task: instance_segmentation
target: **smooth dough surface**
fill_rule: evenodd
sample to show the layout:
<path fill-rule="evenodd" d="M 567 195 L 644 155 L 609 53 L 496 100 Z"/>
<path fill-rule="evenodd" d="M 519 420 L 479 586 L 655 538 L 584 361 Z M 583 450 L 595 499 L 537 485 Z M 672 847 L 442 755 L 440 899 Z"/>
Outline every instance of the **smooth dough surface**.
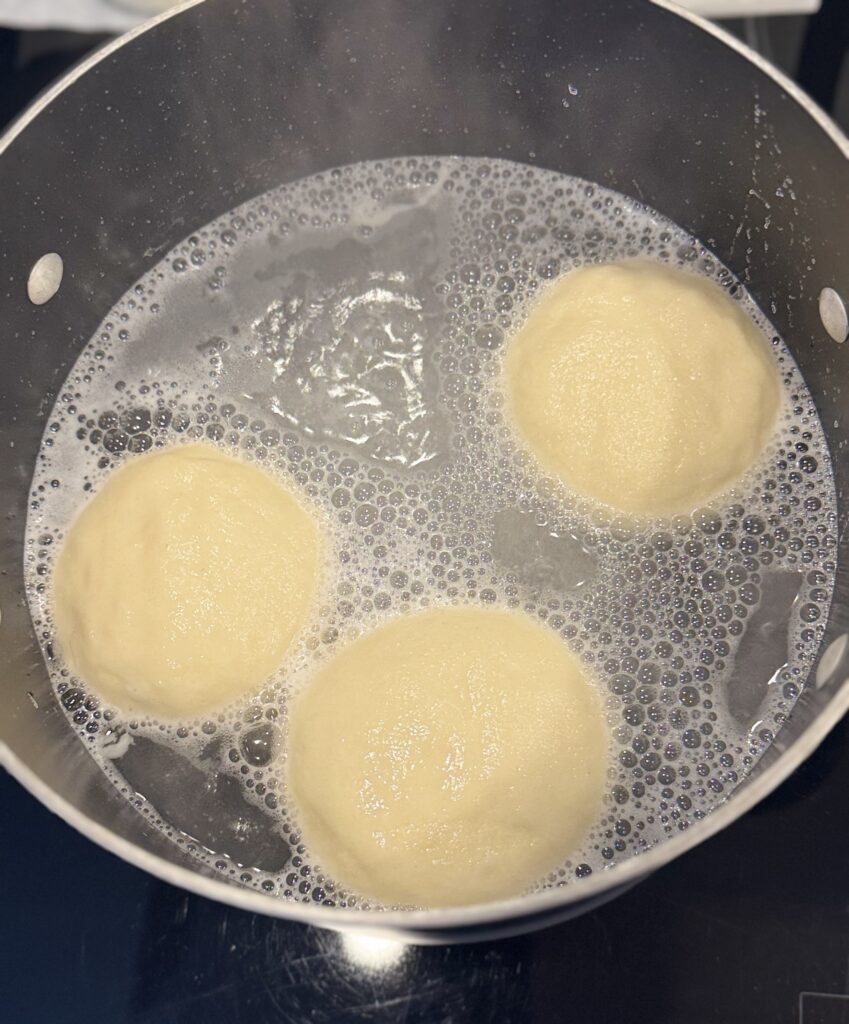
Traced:
<path fill-rule="evenodd" d="M 576 657 L 552 631 L 520 612 L 448 607 L 401 617 L 356 640 L 319 671 L 292 703 L 286 780 L 305 840 L 324 870 L 342 886 L 385 904 L 424 907 L 467 904 L 514 896 L 564 861 L 599 814 L 608 759 L 608 737 L 600 701 Z"/>
<path fill-rule="evenodd" d="M 125 711 L 176 719 L 208 712 L 260 687 L 280 662 L 308 614 L 316 591 L 322 554 L 322 538 L 315 517 L 269 473 L 205 445 L 189 445 L 138 457 L 112 474 L 71 526 L 57 562 L 54 579 L 54 612 L 58 640 L 71 669 L 101 697 Z"/>
<path fill-rule="evenodd" d="M 713 281 L 667 266 L 638 260 L 577 269 L 565 275 L 544 293 L 508 346 L 502 374 L 510 413 L 516 428 L 545 469 L 582 494 L 633 515 L 652 516 L 688 512 L 732 486 L 754 464 L 774 428 L 781 396 L 780 383 L 765 337 L 740 307 Z"/>

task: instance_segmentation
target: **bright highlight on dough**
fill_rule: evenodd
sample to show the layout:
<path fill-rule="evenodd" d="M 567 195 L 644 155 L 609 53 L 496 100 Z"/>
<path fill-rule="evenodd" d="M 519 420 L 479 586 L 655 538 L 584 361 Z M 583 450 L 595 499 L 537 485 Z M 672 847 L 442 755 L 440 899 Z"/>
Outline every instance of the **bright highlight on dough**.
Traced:
<path fill-rule="evenodd" d="M 580 493 L 638 517 L 688 512 L 731 487 L 754 464 L 773 430 L 780 403 L 780 381 L 763 334 L 717 283 L 680 270 L 644 260 L 578 268 L 547 289 L 507 348 L 502 379 L 515 427 L 545 468 Z"/>
<path fill-rule="evenodd" d="M 553 631 L 519 612 L 449 607 L 401 617 L 358 639 L 329 662 L 294 700 L 290 712 L 287 785 L 308 846 L 324 870 L 340 885 L 384 904 L 423 907 L 467 904 L 514 896 L 562 863 L 581 841 L 599 813 L 608 759 L 608 739 L 600 701 L 576 658 Z"/>
<path fill-rule="evenodd" d="M 114 473 L 73 523 L 57 562 L 54 579 L 55 625 L 59 644 L 72 670 L 103 699 L 127 712 L 145 712 L 160 718 L 192 717 L 213 710 L 259 688 L 282 660 L 294 636 L 304 624 L 316 592 L 323 544 L 316 521 L 298 500 L 266 472 L 206 445 L 189 445 L 138 457 Z"/>

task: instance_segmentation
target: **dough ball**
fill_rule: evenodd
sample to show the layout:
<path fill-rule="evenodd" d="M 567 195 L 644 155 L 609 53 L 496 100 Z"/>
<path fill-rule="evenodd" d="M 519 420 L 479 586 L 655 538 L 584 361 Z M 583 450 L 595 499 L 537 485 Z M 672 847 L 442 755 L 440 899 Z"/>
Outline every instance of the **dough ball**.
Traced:
<path fill-rule="evenodd" d="M 111 475 L 72 525 L 56 563 L 54 581 L 56 636 L 72 671 L 105 700 L 127 712 L 145 712 L 160 718 L 192 717 L 209 712 L 259 688 L 279 664 L 307 616 L 317 589 L 322 548 L 319 526 L 302 504 L 267 472 L 205 445 L 190 445 L 138 457 Z"/>
<path fill-rule="evenodd" d="M 561 863 L 582 840 L 599 813 L 608 759 L 608 739 L 600 701 L 577 659 L 554 633 L 523 613 L 451 607 L 401 617 L 355 641 L 327 664 L 294 700 L 290 712 L 287 785 L 307 843 L 324 870 L 341 885 L 384 904 L 427 907 L 467 904 L 514 896 Z"/>
<path fill-rule="evenodd" d="M 581 494 L 638 517 L 688 512 L 732 486 L 755 462 L 774 428 L 781 395 L 780 381 L 764 336 L 742 309 L 713 281 L 673 268 L 641 260 L 580 268 L 562 277 L 543 294 L 507 348 L 502 378 L 515 427 L 545 468 Z"/>

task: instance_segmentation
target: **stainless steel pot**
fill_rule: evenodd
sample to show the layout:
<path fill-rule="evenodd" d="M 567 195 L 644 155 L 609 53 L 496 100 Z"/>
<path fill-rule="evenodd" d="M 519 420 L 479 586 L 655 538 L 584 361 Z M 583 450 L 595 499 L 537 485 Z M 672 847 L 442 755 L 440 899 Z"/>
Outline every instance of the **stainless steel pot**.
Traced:
<path fill-rule="evenodd" d="M 5 511 L 0 539 L 0 649 L 2 653 L 0 760 L 48 808 L 107 849 L 170 882 L 236 906 L 328 927 L 377 931 L 417 941 L 461 940 L 517 932 L 576 915 L 609 898 L 726 826 L 770 792 L 807 757 L 849 706 L 849 494 L 849 408 L 842 392 L 849 361 L 839 297 L 821 290 L 849 291 L 849 143 L 794 85 L 722 32 L 660 0 L 571 0 L 528 6 L 516 0 L 434 0 L 426 5 L 376 0 L 352 7 L 320 0 L 298 5 L 279 0 L 208 0 L 189 4 L 104 48 L 53 88 L 0 140 L 0 347 L 5 367 L 0 382 L 0 487 Z M 207 872 L 159 834 L 114 790 L 79 742 L 55 702 L 26 607 L 22 576 L 22 547 L 29 481 L 46 417 L 74 358 L 120 295 L 192 229 L 273 186 L 339 164 L 406 154 L 464 154 L 508 157 L 585 177 L 645 201 L 704 241 L 740 277 L 786 339 L 812 391 L 831 445 L 839 500 L 839 564 L 835 597 L 821 656 L 788 724 L 745 782 L 708 819 L 644 854 L 573 886 L 471 910 L 371 913 L 292 903 L 249 891 Z M 36 260 L 53 251 L 64 260 L 64 278 L 56 296 L 39 306 L 28 299 L 28 277 Z"/>

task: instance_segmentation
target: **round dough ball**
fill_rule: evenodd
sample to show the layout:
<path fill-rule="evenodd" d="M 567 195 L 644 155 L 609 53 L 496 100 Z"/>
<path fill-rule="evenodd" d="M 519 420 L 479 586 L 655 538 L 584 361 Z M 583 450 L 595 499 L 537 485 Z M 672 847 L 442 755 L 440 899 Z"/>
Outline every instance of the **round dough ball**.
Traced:
<path fill-rule="evenodd" d="M 60 646 L 71 669 L 105 700 L 127 712 L 145 712 L 160 718 L 193 717 L 217 708 L 259 688 L 281 661 L 308 614 L 318 586 L 322 541 L 318 525 L 301 503 L 268 473 L 206 445 L 179 446 L 136 458 L 110 476 L 71 527 L 57 561 L 54 578 L 55 626 Z"/>
<path fill-rule="evenodd" d="M 780 381 L 764 335 L 744 312 L 714 281 L 646 260 L 579 268 L 562 277 L 543 294 L 507 348 L 502 378 L 514 424 L 545 469 L 582 494 L 637 517 L 685 513 L 727 490 L 751 467 L 774 429 L 781 394 Z"/>
<path fill-rule="evenodd" d="M 355 641 L 327 664 L 294 700 L 290 712 L 287 783 L 306 843 L 327 873 L 343 886 L 384 904 L 429 907 L 469 904 L 513 896 L 557 867 L 581 841 L 599 813 L 608 759 L 608 738 L 599 698 L 584 675 L 579 661 L 552 631 L 519 612 L 448 607 L 399 618 Z"/>

